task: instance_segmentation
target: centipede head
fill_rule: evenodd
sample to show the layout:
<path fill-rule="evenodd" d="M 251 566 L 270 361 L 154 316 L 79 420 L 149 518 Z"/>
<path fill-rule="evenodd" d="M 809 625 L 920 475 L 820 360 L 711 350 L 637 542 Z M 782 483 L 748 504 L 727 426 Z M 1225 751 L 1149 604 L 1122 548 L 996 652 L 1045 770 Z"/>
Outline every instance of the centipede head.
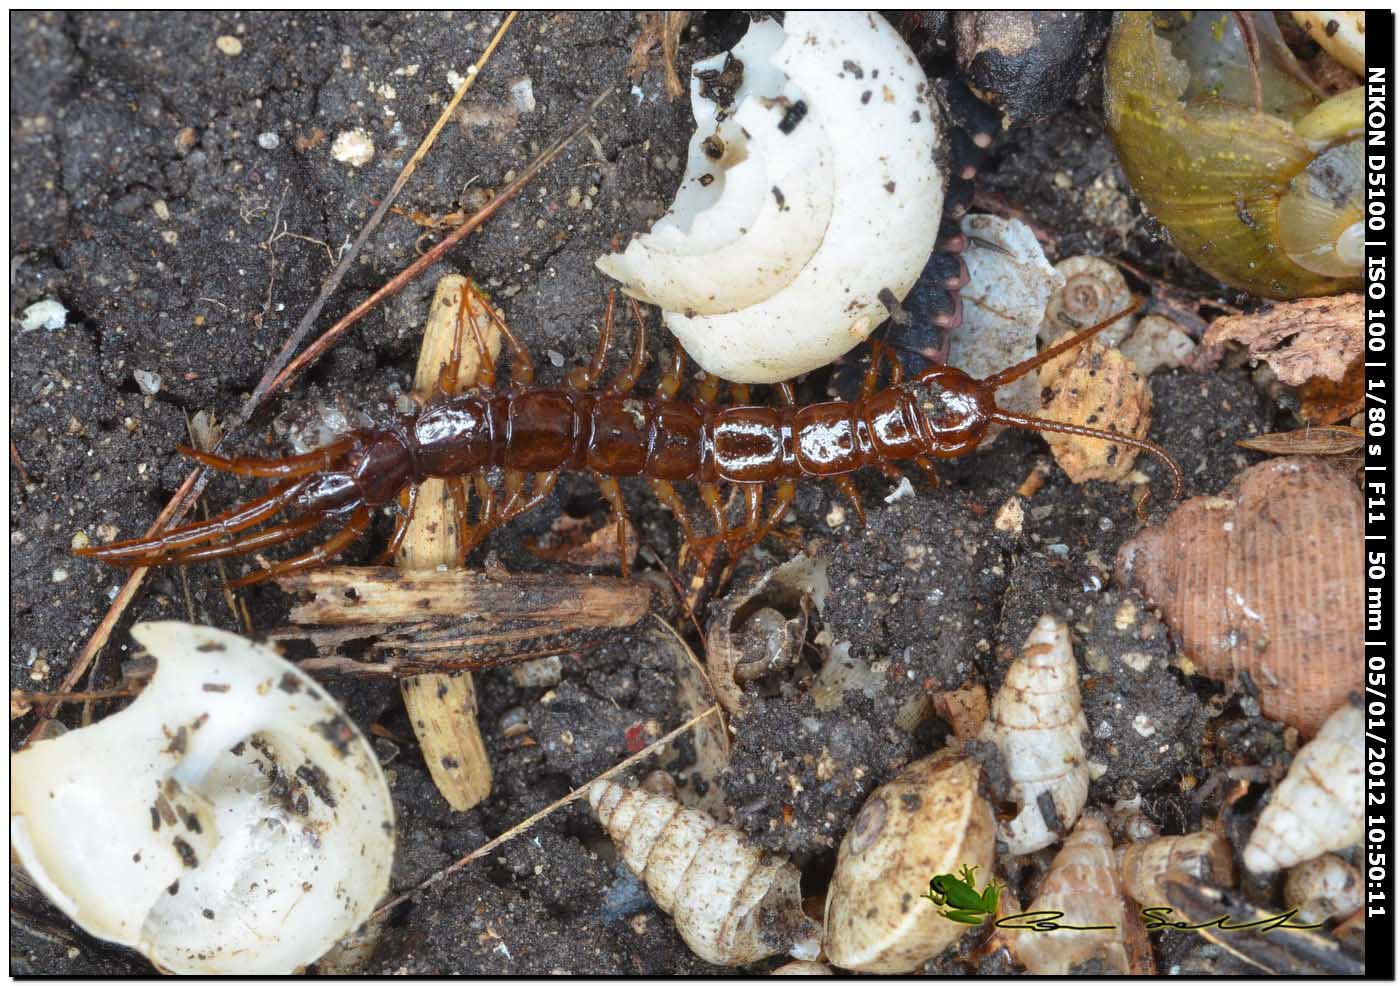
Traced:
<path fill-rule="evenodd" d="M 1019 414 L 999 407 L 996 402 L 997 389 L 1029 373 L 1066 352 L 1086 343 L 1095 335 L 1138 310 L 1142 303 L 1139 298 L 1132 306 L 1049 347 L 1034 356 L 979 381 L 952 367 L 932 367 L 917 377 L 913 385 L 923 388 L 917 396 L 931 442 L 931 454 L 941 457 L 955 456 L 969 451 L 983 440 L 990 425 L 995 424 L 1040 432 L 1053 432 L 1099 439 L 1138 449 L 1156 457 L 1167 469 L 1173 480 L 1174 496 L 1179 499 L 1183 494 L 1184 482 L 1180 467 L 1165 449 L 1152 441 L 1098 429 Z"/>

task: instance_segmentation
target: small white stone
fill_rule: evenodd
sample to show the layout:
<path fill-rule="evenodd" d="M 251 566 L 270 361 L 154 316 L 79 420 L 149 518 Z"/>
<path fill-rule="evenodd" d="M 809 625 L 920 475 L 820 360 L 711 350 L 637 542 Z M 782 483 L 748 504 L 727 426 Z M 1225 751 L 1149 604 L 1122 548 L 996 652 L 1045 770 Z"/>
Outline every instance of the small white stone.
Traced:
<path fill-rule="evenodd" d="M 275 132 L 263 132 L 257 136 L 257 142 L 260 147 L 266 150 L 272 150 L 277 148 L 280 144 L 280 137 Z"/>
<path fill-rule="evenodd" d="M 66 581 L 69 577 L 69 571 L 65 568 L 60 567 L 54 569 L 51 574 L 52 581 L 56 583 L 61 583 Z"/>
<path fill-rule="evenodd" d="M 1150 718 L 1144 714 L 1138 714 L 1133 721 L 1133 729 L 1145 738 L 1154 735 L 1156 731 L 1154 726 Z"/>
<path fill-rule="evenodd" d="M 238 38 L 230 35 L 224 35 L 217 38 L 215 44 L 219 51 L 230 57 L 235 57 L 241 54 L 243 50 L 243 44 Z"/>
<path fill-rule="evenodd" d="M 133 372 L 133 376 L 143 394 L 152 395 L 159 393 L 162 385 L 162 377 L 156 373 L 136 368 Z"/>
<path fill-rule="evenodd" d="M 1024 518 L 1024 511 L 1021 499 L 1013 494 L 999 509 L 994 520 L 994 526 L 996 530 L 1018 536 L 1023 530 Z"/>
<path fill-rule="evenodd" d="M 554 367 L 563 367 L 565 363 L 565 359 L 562 353 L 551 349 L 546 351 L 546 356 Z"/>
<path fill-rule="evenodd" d="M 825 518 L 825 520 L 829 527 L 834 529 L 839 527 L 846 522 L 846 513 L 844 508 L 838 503 L 834 503 Z"/>
<path fill-rule="evenodd" d="M 902 499 L 914 496 L 915 492 L 911 483 L 907 476 L 902 476 L 899 483 L 892 492 L 883 499 L 886 504 L 892 504 Z"/>
<path fill-rule="evenodd" d="M 512 98 L 516 109 L 523 114 L 531 112 L 537 107 L 533 89 L 532 81 L 527 75 L 513 82 L 510 87 Z"/>
<path fill-rule="evenodd" d="M 55 299 L 47 298 L 27 307 L 21 316 L 21 326 L 27 332 L 41 327 L 51 331 L 62 329 L 66 323 L 67 308 Z"/>
<path fill-rule="evenodd" d="M 358 128 L 340 133 L 332 144 L 331 155 L 334 159 L 357 168 L 362 167 L 372 160 L 375 150 L 372 140 L 364 130 Z"/>
<path fill-rule="evenodd" d="M 1152 659 L 1150 655 L 1144 652 L 1138 651 L 1130 651 L 1120 655 L 1123 663 L 1137 672 L 1144 673 L 1150 668 Z"/>

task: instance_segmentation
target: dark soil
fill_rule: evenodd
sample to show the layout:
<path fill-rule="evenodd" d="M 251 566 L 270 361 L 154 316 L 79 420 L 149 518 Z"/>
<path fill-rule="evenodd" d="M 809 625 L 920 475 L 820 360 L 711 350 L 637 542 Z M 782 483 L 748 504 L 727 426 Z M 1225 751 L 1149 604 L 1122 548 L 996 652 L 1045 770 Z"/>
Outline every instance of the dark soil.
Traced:
<path fill-rule="evenodd" d="M 499 23 L 496 15 L 437 12 L 417 14 L 11 14 L 11 686 L 37 692 L 56 688 L 124 580 L 118 571 L 71 557 L 72 539 L 143 533 L 188 471 L 174 450 L 199 410 L 230 420 L 330 272 L 332 255 L 358 230 L 450 95 L 449 72 L 464 72 Z M 1020 535 L 996 532 L 992 517 L 1047 449 L 1037 437 L 1009 433 L 984 452 L 943 469 L 943 486 L 883 503 L 891 484 L 862 476 L 870 524 L 854 528 L 845 501 L 829 486 L 804 486 L 787 530 L 832 564 L 824 630 L 877 673 L 878 686 L 824 713 L 799 692 L 769 690 L 737 719 L 733 759 L 720 784 L 735 821 L 766 847 L 792 854 L 817 892 L 864 797 L 908 761 L 942 746 L 947 730 L 934 720 L 907 734 L 894 721 L 911 699 L 982 680 L 992 689 L 1036 618 L 1047 611 L 1066 617 L 1076 631 L 1095 760 L 1107 766 L 1090 797 L 1101 808 L 1135 796 L 1166 832 L 1189 831 L 1201 818 L 1202 742 L 1217 686 L 1173 669 L 1174 648 L 1140 601 L 1109 586 L 1116 549 L 1141 526 L 1127 487 L 1070 484 L 1057 470 L 1028 503 Z M 688 101 L 667 102 L 658 57 L 635 88 L 623 75 L 640 28 L 629 13 L 524 14 L 466 100 L 474 125 L 450 123 L 398 202 L 404 211 L 440 215 L 474 207 L 572 122 L 591 96 L 615 86 L 592 131 L 415 287 L 365 319 L 239 443 L 242 449 L 277 448 L 274 424 L 327 401 L 381 416 L 407 387 L 435 274 L 465 270 L 490 292 L 551 383 L 591 352 L 608 285 L 593 259 L 662 214 L 680 177 L 691 127 Z M 377 722 L 400 823 L 393 889 L 406 889 L 626 757 L 629 727 L 680 724 L 672 665 L 639 629 L 564 664 L 555 686 L 519 688 L 507 669 L 479 673 L 480 717 L 496 775 L 492 797 L 470 813 L 452 814 L 426 774 L 394 685 L 327 681 L 364 731 Z M 393 914 L 367 967 L 372 972 L 666 974 L 717 971 L 696 959 L 622 866 L 583 806 L 566 808 Z M 1217 291 L 1166 246 L 1133 201 L 1102 131 L 1094 94 L 1089 104 L 1009 135 L 985 182 L 1058 233 L 1060 253 L 1117 252 L 1193 287 Z M 1233 439 L 1272 429 L 1274 412 L 1241 369 L 1200 376 L 1179 369 L 1154 378 L 1154 437 L 1182 461 L 1190 493 L 1215 492 L 1252 459 Z M 240 630 L 214 566 L 152 572 L 91 673 L 88 688 L 117 682 L 132 622 L 170 617 Z M 11 972 L 48 975 L 147 974 L 145 960 L 91 939 L 45 909 L 12 925 Z M 413 259 L 422 228 L 392 214 L 374 236 L 320 321 L 326 326 Z M 494 536 L 487 546 L 508 569 L 550 570 L 520 547 L 568 508 L 581 515 L 601 504 L 590 480 L 564 477 L 553 502 Z M 674 523 L 638 484 L 627 486 L 628 507 L 656 557 L 673 566 L 678 546 Z M 734 40 L 734 17 L 702 17 L 682 43 L 680 70 Z M 285 623 L 287 599 L 274 587 L 243 592 L 256 630 Z M 63 329 L 21 331 L 17 315 L 42 298 L 58 298 L 70 311 Z M 374 160 L 357 169 L 330 156 L 335 136 L 357 127 L 373 137 Z M 795 550 L 773 539 L 740 566 L 736 586 Z M 527 711 L 533 745 L 505 740 L 498 723 L 514 707 Z M 344 561 L 363 564 L 385 542 L 386 518 Z M 206 496 L 220 510 L 248 488 L 222 479 Z M 509 86 L 528 75 L 536 107 L 516 112 Z M 1143 671 L 1123 664 L 1124 634 L 1149 658 Z M 1220 956 L 1187 954 L 1183 967 L 1232 969 Z M 1154 513 L 1166 506 L 1162 473 L 1150 461 Z M 35 726 L 32 715 L 12 724 L 12 748 Z M 159 391 L 144 394 L 135 372 L 159 374 Z M 1137 606 L 1127 631 L 1113 619 L 1123 605 Z M 224 54 L 219 37 L 239 38 L 241 54 Z"/>

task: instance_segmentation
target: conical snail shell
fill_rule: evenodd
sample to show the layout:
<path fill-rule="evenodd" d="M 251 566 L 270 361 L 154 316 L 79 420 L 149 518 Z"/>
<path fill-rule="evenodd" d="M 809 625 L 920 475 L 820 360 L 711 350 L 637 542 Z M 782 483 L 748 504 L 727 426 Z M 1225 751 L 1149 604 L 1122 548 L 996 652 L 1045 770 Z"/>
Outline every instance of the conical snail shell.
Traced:
<path fill-rule="evenodd" d="M 1028 911 L 1063 911 L 1059 923 L 1081 927 L 1108 926 L 1108 930 L 1017 931 L 1010 937 L 1013 956 L 1034 975 L 1066 975 L 1071 968 L 1097 956 L 1109 973 L 1127 974 L 1129 966 L 1125 943 L 1126 915 L 1114 857 L 1111 837 L 1103 820 L 1086 815 L 1068 837 L 1050 867 Z"/>
<path fill-rule="evenodd" d="M 1125 891 L 1144 906 L 1170 906 L 1160 883 L 1161 877 L 1169 873 L 1184 874 L 1216 886 L 1229 886 L 1232 881 L 1232 858 L 1228 842 L 1216 832 L 1206 830 L 1186 835 L 1161 837 L 1126 847 L 1122 852 L 1120 872 Z"/>
<path fill-rule="evenodd" d="M 1012 783 L 1011 794 L 1022 807 L 1015 818 L 999 825 L 998 834 L 1013 854 L 1029 853 L 1053 844 L 1060 835 L 1049 827 L 1039 805 L 1040 795 L 1049 793 L 1062 827 L 1073 825 L 1088 798 L 1089 772 L 1083 741 L 1089 729 L 1083 713 L 1077 669 L 1066 624 L 1049 614 L 1043 615 L 1024 643 L 1022 655 L 1012 664 L 994 701 L 982 738 L 998 745 Z"/>
<path fill-rule="evenodd" d="M 1315 738 L 1300 750 L 1283 781 L 1278 784 L 1244 850 L 1244 864 L 1252 872 L 1267 873 L 1290 867 L 1333 850 L 1343 849 L 1361 841 L 1364 825 L 1364 717 L 1361 709 L 1347 702 L 1327 719 Z"/>
<path fill-rule="evenodd" d="M 711 964 L 726 966 L 744 965 L 787 951 L 802 959 L 817 956 L 815 928 L 801 910 L 800 872 L 790 863 L 753 847 L 738 829 L 718 823 L 704 813 L 684 807 L 670 798 L 600 779 L 589 789 L 589 800 L 599 820 L 616 845 L 625 864 L 643 880 L 659 908 L 673 916 L 677 930 L 695 954 Z"/>
<path fill-rule="evenodd" d="M 1159 608 L 1181 650 L 1207 676 L 1230 681 L 1249 671 L 1265 715 L 1292 725 L 1309 737 L 1350 692 L 1362 689 L 1363 649 L 1363 515 L 1361 494 L 1344 470 L 1318 459 L 1290 457 L 1265 461 L 1242 472 L 1219 496 L 1196 497 L 1179 505 L 1166 522 L 1144 531 L 1119 549 L 1117 580 L 1137 587 Z"/>
<path fill-rule="evenodd" d="M 975 762 L 944 751 L 913 763 L 893 779 L 873 792 L 842 842 L 827 898 L 824 950 L 832 964 L 850 971 L 895 974 L 911 972 L 955 942 L 971 926 L 946 919 L 931 902 L 920 898 L 935 875 L 959 872 L 964 865 L 975 866 L 980 879 L 991 879 L 994 848 L 994 820 L 990 804 L 977 792 L 981 769 Z"/>

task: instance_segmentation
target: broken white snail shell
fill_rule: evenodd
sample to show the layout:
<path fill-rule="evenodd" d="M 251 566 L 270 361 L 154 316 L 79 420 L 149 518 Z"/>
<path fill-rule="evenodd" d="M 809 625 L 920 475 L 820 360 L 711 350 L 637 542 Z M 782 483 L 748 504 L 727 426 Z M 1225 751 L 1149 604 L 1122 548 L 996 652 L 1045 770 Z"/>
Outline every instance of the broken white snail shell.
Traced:
<path fill-rule="evenodd" d="M 385 779 L 372 749 L 320 686 L 268 648 L 223 631 L 172 621 L 133 626 L 131 635 L 159 660 L 154 678 L 127 708 L 96 724 L 36 743 L 11 758 L 11 845 L 27 872 L 48 898 L 87 932 L 138 950 L 164 971 L 199 974 L 286 974 L 315 960 L 365 920 L 388 886 L 394 847 L 393 809 Z"/>
<path fill-rule="evenodd" d="M 601 257 L 596 265 L 636 298 L 662 307 L 666 324 L 703 369 L 736 383 L 778 382 L 829 363 L 868 336 L 912 288 L 933 249 L 942 209 L 943 178 L 935 159 L 940 135 L 926 77 L 908 47 L 889 23 L 874 11 L 792 11 L 781 26 L 774 20 L 756 20 L 733 51 L 695 63 L 690 92 L 697 129 L 691 141 L 686 172 L 670 211 L 620 253 Z"/>

